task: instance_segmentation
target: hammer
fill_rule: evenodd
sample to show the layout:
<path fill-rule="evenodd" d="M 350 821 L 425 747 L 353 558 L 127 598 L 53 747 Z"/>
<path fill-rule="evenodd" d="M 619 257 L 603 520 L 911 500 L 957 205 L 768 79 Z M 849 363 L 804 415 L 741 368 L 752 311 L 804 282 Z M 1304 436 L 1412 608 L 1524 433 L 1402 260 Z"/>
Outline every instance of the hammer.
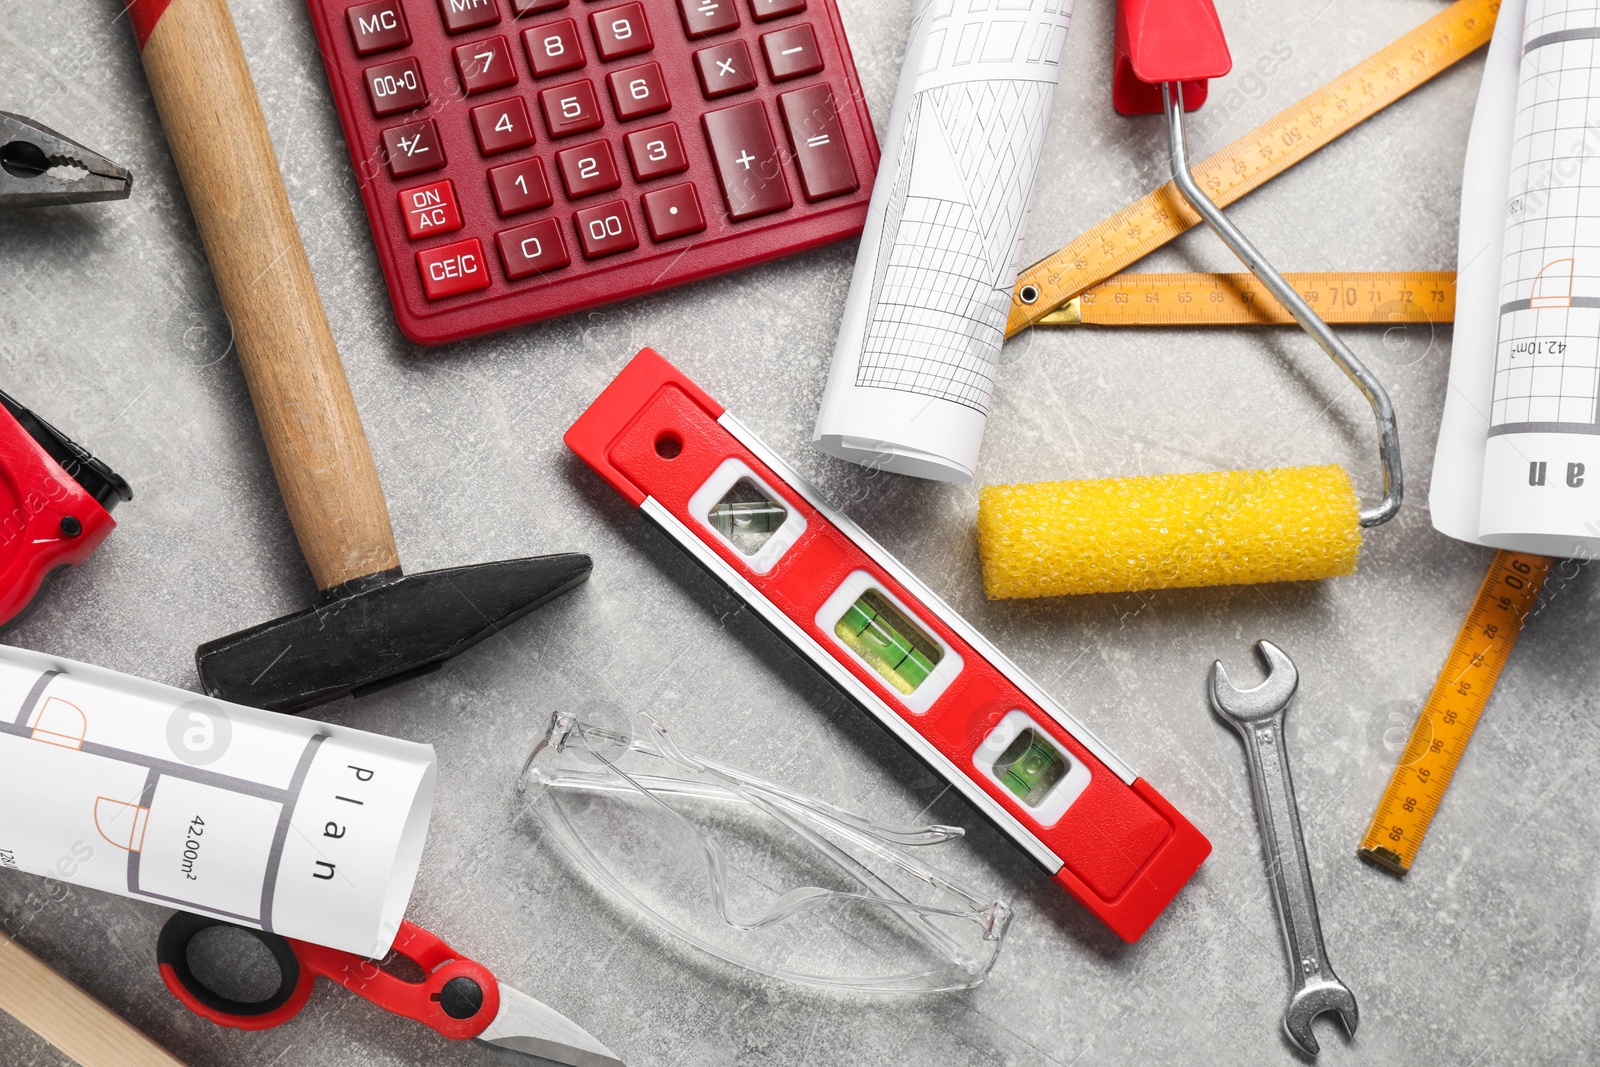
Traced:
<path fill-rule="evenodd" d="M 212 696 L 272 710 L 295 712 L 348 694 L 359 696 L 440 667 L 443 661 L 586 580 L 593 564 L 587 554 L 556 554 L 403 575 L 376 467 L 300 240 L 243 50 L 225 0 L 124 0 L 168 141 L 203 241 L 285 505 L 321 597 L 313 607 L 201 644 L 195 654 L 202 687 Z"/>

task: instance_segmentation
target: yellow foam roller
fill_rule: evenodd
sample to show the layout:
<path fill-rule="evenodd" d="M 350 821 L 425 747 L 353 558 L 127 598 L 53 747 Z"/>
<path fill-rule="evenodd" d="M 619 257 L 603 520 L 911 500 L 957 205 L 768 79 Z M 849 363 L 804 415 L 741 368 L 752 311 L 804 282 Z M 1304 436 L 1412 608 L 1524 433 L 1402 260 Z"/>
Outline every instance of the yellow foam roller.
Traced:
<path fill-rule="evenodd" d="M 987 486 L 980 491 L 977 529 L 986 595 L 998 599 L 1317 579 L 1354 573 L 1361 542 L 1358 499 L 1348 474 L 1338 465 Z"/>

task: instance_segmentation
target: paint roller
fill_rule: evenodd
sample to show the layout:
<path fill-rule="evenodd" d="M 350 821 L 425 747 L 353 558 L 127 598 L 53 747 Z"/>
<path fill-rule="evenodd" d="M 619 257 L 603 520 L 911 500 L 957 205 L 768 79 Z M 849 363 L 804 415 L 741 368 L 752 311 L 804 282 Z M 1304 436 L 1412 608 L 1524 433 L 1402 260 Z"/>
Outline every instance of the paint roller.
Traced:
<path fill-rule="evenodd" d="M 1211 0 L 1121 0 L 1118 7 L 1114 104 L 1122 114 L 1165 113 L 1174 184 L 1188 203 L 1358 388 L 1371 407 L 1378 427 L 1384 494 L 1378 505 L 1362 508 L 1349 475 L 1338 465 L 987 486 L 979 492 L 978 541 L 986 591 L 994 599 L 1319 579 L 1354 572 L 1364 529 L 1386 522 L 1400 510 L 1403 488 L 1396 417 L 1383 386 L 1200 188 L 1189 168 L 1183 114 L 1203 103 L 1207 79 L 1227 74 L 1232 62 Z"/>

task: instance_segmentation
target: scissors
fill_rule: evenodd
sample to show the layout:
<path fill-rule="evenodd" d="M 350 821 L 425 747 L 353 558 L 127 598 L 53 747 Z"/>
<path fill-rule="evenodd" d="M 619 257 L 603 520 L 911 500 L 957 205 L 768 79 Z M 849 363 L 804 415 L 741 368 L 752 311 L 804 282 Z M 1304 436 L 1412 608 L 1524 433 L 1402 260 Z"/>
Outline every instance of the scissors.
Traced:
<path fill-rule="evenodd" d="M 243 1030 L 266 1030 L 288 1021 L 306 1005 L 317 977 L 325 977 L 394 1014 L 413 1019 L 453 1040 L 479 1039 L 513 1062 L 531 1065 L 548 1060 L 574 1067 L 625 1067 L 620 1059 L 581 1027 L 541 1002 L 498 981 L 485 966 L 461 955 L 437 936 L 403 920 L 392 951 L 412 963 L 422 976 L 414 982 L 380 966 L 380 962 L 353 954 L 190 913 L 177 912 L 165 923 L 157 942 L 159 971 L 166 986 L 187 1008 L 217 1024 Z M 280 972 L 278 991 L 260 1002 L 239 1002 L 220 995 L 196 978 L 188 959 L 189 944 L 200 932 L 217 927 L 241 930 L 268 948 Z"/>
<path fill-rule="evenodd" d="M 30 119 L 0 111 L 0 207 L 32 207 L 125 199 L 130 195 L 133 178 L 130 172 L 94 151 Z"/>

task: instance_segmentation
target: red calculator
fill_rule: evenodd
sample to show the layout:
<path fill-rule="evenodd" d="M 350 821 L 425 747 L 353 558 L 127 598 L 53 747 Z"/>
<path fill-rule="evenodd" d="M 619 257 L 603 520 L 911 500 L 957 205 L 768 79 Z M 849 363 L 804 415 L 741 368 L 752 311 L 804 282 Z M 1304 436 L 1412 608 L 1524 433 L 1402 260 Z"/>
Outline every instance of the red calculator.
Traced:
<path fill-rule="evenodd" d="M 592 307 L 782 256 L 860 233 L 865 221 L 879 150 L 835 0 L 307 0 L 399 326 L 416 343 L 442 343 Z"/>

